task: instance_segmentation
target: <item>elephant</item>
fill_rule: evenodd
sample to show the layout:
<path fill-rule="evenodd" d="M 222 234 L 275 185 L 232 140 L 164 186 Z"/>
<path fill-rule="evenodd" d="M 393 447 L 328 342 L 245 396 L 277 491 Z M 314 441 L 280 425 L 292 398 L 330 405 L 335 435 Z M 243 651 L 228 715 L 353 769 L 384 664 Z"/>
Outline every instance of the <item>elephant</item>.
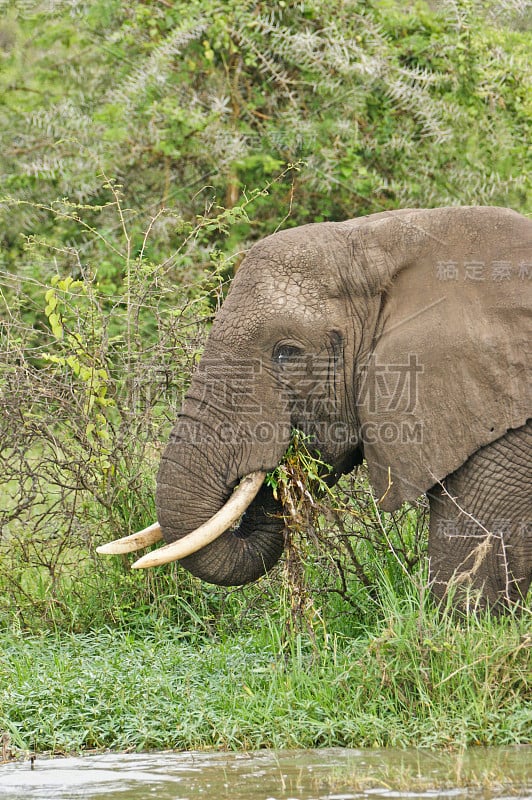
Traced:
<path fill-rule="evenodd" d="M 512 209 L 481 206 L 391 210 L 345 221 L 312 223 L 276 232 L 253 245 L 235 275 L 226 298 L 217 313 L 202 356 L 159 466 L 156 494 L 158 524 L 98 549 L 104 553 L 132 551 L 162 538 L 168 544 L 147 554 L 133 565 L 142 568 L 175 560 L 204 581 L 227 586 L 250 583 L 269 571 L 280 558 L 284 544 L 282 510 L 263 477 L 283 459 L 294 427 L 305 433 L 322 460 L 331 466 L 330 483 L 366 460 L 371 484 L 384 511 L 392 511 L 426 493 L 429 504 L 429 568 L 433 594 L 441 600 L 453 585 L 474 593 L 481 605 L 504 608 L 525 598 L 532 578 L 532 538 L 530 518 L 532 476 L 529 371 L 532 222 Z"/>

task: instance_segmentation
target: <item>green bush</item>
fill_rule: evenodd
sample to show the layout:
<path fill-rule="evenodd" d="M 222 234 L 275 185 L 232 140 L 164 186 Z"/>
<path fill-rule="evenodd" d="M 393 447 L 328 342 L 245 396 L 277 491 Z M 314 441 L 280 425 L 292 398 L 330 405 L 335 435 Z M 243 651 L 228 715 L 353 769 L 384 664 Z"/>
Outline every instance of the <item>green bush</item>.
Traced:
<path fill-rule="evenodd" d="M 61 196 L 90 205 L 102 205 L 105 198 L 98 172 L 116 177 L 126 189 L 133 224 L 164 207 L 172 207 L 189 220 L 214 202 L 230 208 L 249 190 L 280 172 L 283 164 L 305 161 L 305 167 L 275 184 L 274 190 L 256 206 L 253 223 L 235 226 L 227 247 L 272 231 L 288 213 L 287 224 L 348 217 L 395 207 L 455 204 L 502 204 L 526 211 L 530 59 L 526 22 L 509 3 L 456 0 L 401 3 L 396 0 L 342 0 L 268 4 L 255 0 L 144 3 L 93 2 L 86 3 L 3 0 L 4 16 L 0 28 L 3 68 L 0 79 L 0 102 L 4 122 L 0 152 L 5 193 L 36 205 L 5 206 L 1 219 L 9 264 L 18 264 L 21 233 L 47 233 L 59 244 L 78 236 L 72 219 L 51 220 L 44 207 Z M 157 263 L 180 241 L 170 218 L 162 217 L 146 254 Z M 115 221 L 112 207 L 98 215 L 99 228 L 113 241 Z M 111 258 L 110 272 L 121 275 Z"/>
<path fill-rule="evenodd" d="M 156 593 L 167 593 L 166 581 L 131 576 L 127 561 L 112 563 L 95 557 L 94 547 L 104 539 L 122 536 L 153 522 L 155 478 L 160 452 L 183 396 L 190 372 L 196 363 L 210 319 L 222 293 L 225 261 L 215 253 L 209 269 L 201 240 L 207 229 L 228 225 L 228 214 L 207 217 L 193 225 L 180 222 L 182 243 L 163 263 L 153 264 L 145 254 L 157 218 L 147 219 L 142 247 L 133 255 L 132 236 L 119 189 L 109 183 L 105 189 L 111 198 L 104 211 L 113 205 L 123 238 L 113 243 L 85 220 L 86 207 L 64 202 L 53 204 L 47 212 L 82 228 L 90 246 L 94 238 L 120 268 L 121 281 L 115 292 L 98 278 L 98 267 L 80 244 L 60 247 L 39 238 L 27 241 L 26 256 L 39 268 L 55 271 L 46 282 L 23 273 L 6 280 L 6 320 L 0 345 L 3 368 L 0 378 L 0 441 L 3 466 L 0 495 L 7 500 L 0 509 L 1 541 L 0 614 L 19 618 L 21 624 L 84 626 L 116 618 L 116 597 L 121 593 L 124 609 L 134 601 L 147 607 Z M 181 273 L 194 264 L 195 284 L 184 284 Z M 99 210 L 91 206 L 87 213 L 92 218 Z"/>

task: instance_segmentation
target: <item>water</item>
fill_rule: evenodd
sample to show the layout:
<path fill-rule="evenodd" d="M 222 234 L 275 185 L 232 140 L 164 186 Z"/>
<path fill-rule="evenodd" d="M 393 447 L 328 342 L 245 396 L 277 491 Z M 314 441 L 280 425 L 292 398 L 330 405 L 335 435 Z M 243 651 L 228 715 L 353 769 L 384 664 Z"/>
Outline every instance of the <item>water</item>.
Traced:
<path fill-rule="evenodd" d="M 107 754 L 52 759 L 36 758 L 33 770 L 29 761 L 0 764 L 0 800 L 64 800 L 107 798 L 119 800 L 144 800 L 151 797 L 161 800 L 339 800 L 394 798 L 469 800 L 497 798 L 508 800 L 532 800 L 532 746 L 507 748 L 474 748 L 460 754 L 435 753 L 426 751 L 364 750 L 329 749 L 306 751 L 264 751 L 245 753 L 162 752 L 139 754 Z"/>

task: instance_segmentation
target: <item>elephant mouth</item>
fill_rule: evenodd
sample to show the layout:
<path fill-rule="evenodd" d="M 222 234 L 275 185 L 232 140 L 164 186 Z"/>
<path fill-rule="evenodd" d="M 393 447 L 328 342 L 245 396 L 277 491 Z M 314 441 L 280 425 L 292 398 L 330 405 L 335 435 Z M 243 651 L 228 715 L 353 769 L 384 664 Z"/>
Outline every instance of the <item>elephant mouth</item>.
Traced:
<path fill-rule="evenodd" d="M 331 474 L 332 478 L 332 483 L 336 482 L 341 476 L 341 475 L 350 473 L 354 468 L 362 464 L 364 457 L 363 449 L 359 444 L 358 446 L 347 451 L 335 464 Z"/>
<path fill-rule="evenodd" d="M 266 472 L 258 471 L 244 477 L 221 509 L 200 527 L 178 540 L 163 546 L 137 560 L 131 567 L 138 569 L 164 565 L 187 557 L 199 551 L 217 539 L 239 521 L 257 495 L 264 482 Z M 154 523 L 146 529 L 98 547 L 97 552 L 101 554 L 118 554 L 137 551 L 142 548 L 160 541 L 163 537 L 159 523 Z"/>

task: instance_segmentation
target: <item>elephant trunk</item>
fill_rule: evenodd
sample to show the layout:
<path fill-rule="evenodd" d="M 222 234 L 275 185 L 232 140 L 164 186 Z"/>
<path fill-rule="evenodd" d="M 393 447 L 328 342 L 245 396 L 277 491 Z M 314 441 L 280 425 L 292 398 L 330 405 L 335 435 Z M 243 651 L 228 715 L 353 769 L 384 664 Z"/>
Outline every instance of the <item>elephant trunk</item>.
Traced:
<path fill-rule="evenodd" d="M 171 543 L 183 538 L 216 515 L 232 495 L 233 486 L 243 474 L 234 473 L 237 458 L 233 442 L 223 442 L 212 430 L 184 413 L 175 428 L 162 459 L 158 475 L 156 500 L 158 519 L 166 542 Z M 205 581 L 223 586 L 240 585 L 254 581 L 273 567 L 280 557 L 284 546 L 282 507 L 274 498 L 270 489 L 264 483 L 239 520 L 217 538 L 198 551 L 180 559 L 180 563 L 193 574 Z"/>
<path fill-rule="evenodd" d="M 133 567 L 153 566 L 177 560 L 194 575 L 207 582 L 228 586 L 245 584 L 254 581 L 271 569 L 279 559 L 284 547 L 284 523 L 281 505 L 263 481 L 266 472 L 276 466 L 288 447 L 291 432 L 289 412 L 279 391 L 264 391 L 262 362 L 233 359 L 215 341 L 207 350 L 193 380 L 178 420 L 162 458 L 157 481 L 156 504 L 159 524 L 99 548 L 99 552 L 109 553 L 130 552 L 163 538 L 168 545 L 137 561 Z"/>

